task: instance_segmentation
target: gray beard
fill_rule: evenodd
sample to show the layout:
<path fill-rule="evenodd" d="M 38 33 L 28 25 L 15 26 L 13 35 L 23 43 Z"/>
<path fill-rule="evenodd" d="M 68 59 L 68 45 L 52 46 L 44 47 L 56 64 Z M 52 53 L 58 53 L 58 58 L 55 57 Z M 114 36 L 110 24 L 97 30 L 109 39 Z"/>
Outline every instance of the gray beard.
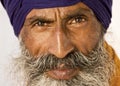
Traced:
<path fill-rule="evenodd" d="M 16 84 L 15 86 L 110 86 L 109 82 L 112 75 L 114 71 L 114 62 L 115 61 L 111 60 L 103 46 L 103 41 L 104 40 L 100 41 L 94 50 L 89 53 L 90 54 L 86 56 L 84 55 L 80 52 L 75 50 L 70 53 L 65 57 L 62 59 L 60 59 L 50 54 L 45 54 L 38 57 L 37 58 L 39 59 L 34 59 L 37 57 L 32 56 L 29 52 L 25 47 L 24 43 L 21 40 L 21 47 L 22 51 L 21 55 L 17 58 L 14 59 L 12 64 L 13 64 L 11 75 L 13 78 Z M 58 64 L 59 66 L 61 64 L 65 64 L 64 68 L 79 68 L 80 70 L 78 74 L 71 79 L 69 80 L 56 80 L 52 78 L 47 76 L 45 72 L 58 68 Z"/>

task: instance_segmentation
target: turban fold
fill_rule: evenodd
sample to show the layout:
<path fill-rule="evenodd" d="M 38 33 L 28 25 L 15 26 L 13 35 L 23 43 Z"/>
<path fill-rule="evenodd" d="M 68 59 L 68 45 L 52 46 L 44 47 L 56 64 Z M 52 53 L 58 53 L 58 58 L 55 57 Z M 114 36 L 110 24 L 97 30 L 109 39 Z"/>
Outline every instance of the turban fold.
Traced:
<path fill-rule="evenodd" d="M 92 9 L 92 10 L 96 16 L 97 18 L 101 23 L 104 27 L 106 29 L 108 28 L 111 21 L 112 13 L 111 15 L 112 0 L 1 0 L 3 6 L 6 10 L 10 19 L 10 21 L 12 25 L 16 36 L 18 36 L 23 25 L 26 17 L 27 15 L 31 10 L 36 8 L 37 9 L 47 8 L 58 7 L 63 7 L 72 5 L 76 4 L 80 2 L 82 2 L 88 6 L 88 7 Z"/>

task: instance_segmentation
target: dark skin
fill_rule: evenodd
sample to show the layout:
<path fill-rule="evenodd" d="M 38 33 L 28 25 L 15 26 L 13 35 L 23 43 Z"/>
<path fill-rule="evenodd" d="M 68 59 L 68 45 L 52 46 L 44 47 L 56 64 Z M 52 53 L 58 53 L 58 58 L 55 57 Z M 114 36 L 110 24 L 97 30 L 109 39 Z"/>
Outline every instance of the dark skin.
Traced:
<path fill-rule="evenodd" d="M 37 57 L 44 54 L 52 54 L 56 56 L 56 57 L 60 59 L 65 58 L 66 55 L 75 49 L 76 49 L 81 52 L 85 55 L 89 55 L 87 54 L 94 49 L 98 43 L 101 37 L 101 25 L 96 18 L 92 10 L 82 3 L 78 3 L 78 4 L 72 6 L 64 7 L 53 8 L 37 9 L 33 9 L 27 16 L 23 27 L 20 33 L 20 37 L 21 36 L 26 47 L 33 56 Z M 72 75 L 70 76 L 66 76 L 62 78 L 54 76 L 55 75 L 51 73 L 50 75 L 48 72 L 48 75 L 56 79 L 69 79 L 76 75 L 78 71 L 78 69 L 74 69 L 73 73 L 69 75 Z M 63 66 L 65 64 L 63 64 L 59 66 Z"/>

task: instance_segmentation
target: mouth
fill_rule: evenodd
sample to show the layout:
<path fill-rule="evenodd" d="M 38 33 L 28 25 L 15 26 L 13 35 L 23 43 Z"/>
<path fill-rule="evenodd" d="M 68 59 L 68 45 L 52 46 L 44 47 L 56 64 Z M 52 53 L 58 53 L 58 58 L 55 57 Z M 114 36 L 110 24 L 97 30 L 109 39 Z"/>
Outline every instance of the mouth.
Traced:
<path fill-rule="evenodd" d="M 73 69 L 69 69 L 65 68 L 66 69 L 57 69 L 51 70 L 46 73 L 48 76 L 49 77 L 50 77 L 57 80 L 68 80 L 77 75 L 79 70 L 77 68 Z"/>

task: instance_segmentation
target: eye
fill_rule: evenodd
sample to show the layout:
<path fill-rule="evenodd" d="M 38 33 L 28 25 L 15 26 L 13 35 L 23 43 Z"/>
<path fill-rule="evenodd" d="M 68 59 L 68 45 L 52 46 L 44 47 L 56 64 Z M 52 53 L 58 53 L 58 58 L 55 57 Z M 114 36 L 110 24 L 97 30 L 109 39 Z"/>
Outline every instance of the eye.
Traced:
<path fill-rule="evenodd" d="M 36 19 L 30 22 L 30 24 L 31 27 L 30 28 L 34 31 L 39 31 L 37 32 L 48 30 L 50 27 L 51 29 L 51 27 L 53 23 L 53 21 L 52 20 L 42 19 Z"/>
<path fill-rule="evenodd" d="M 44 21 L 38 20 L 34 22 L 32 26 L 47 26 L 48 24 L 49 23 Z"/>
<path fill-rule="evenodd" d="M 83 16 L 79 16 L 72 18 L 69 23 L 70 24 L 78 24 L 86 22 L 88 20 Z"/>
<path fill-rule="evenodd" d="M 45 19 L 35 19 L 35 20 L 31 22 L 32 27 L 44 27 L 48 26 L 49 27 L 53 22 L 53 21 Z"/>

